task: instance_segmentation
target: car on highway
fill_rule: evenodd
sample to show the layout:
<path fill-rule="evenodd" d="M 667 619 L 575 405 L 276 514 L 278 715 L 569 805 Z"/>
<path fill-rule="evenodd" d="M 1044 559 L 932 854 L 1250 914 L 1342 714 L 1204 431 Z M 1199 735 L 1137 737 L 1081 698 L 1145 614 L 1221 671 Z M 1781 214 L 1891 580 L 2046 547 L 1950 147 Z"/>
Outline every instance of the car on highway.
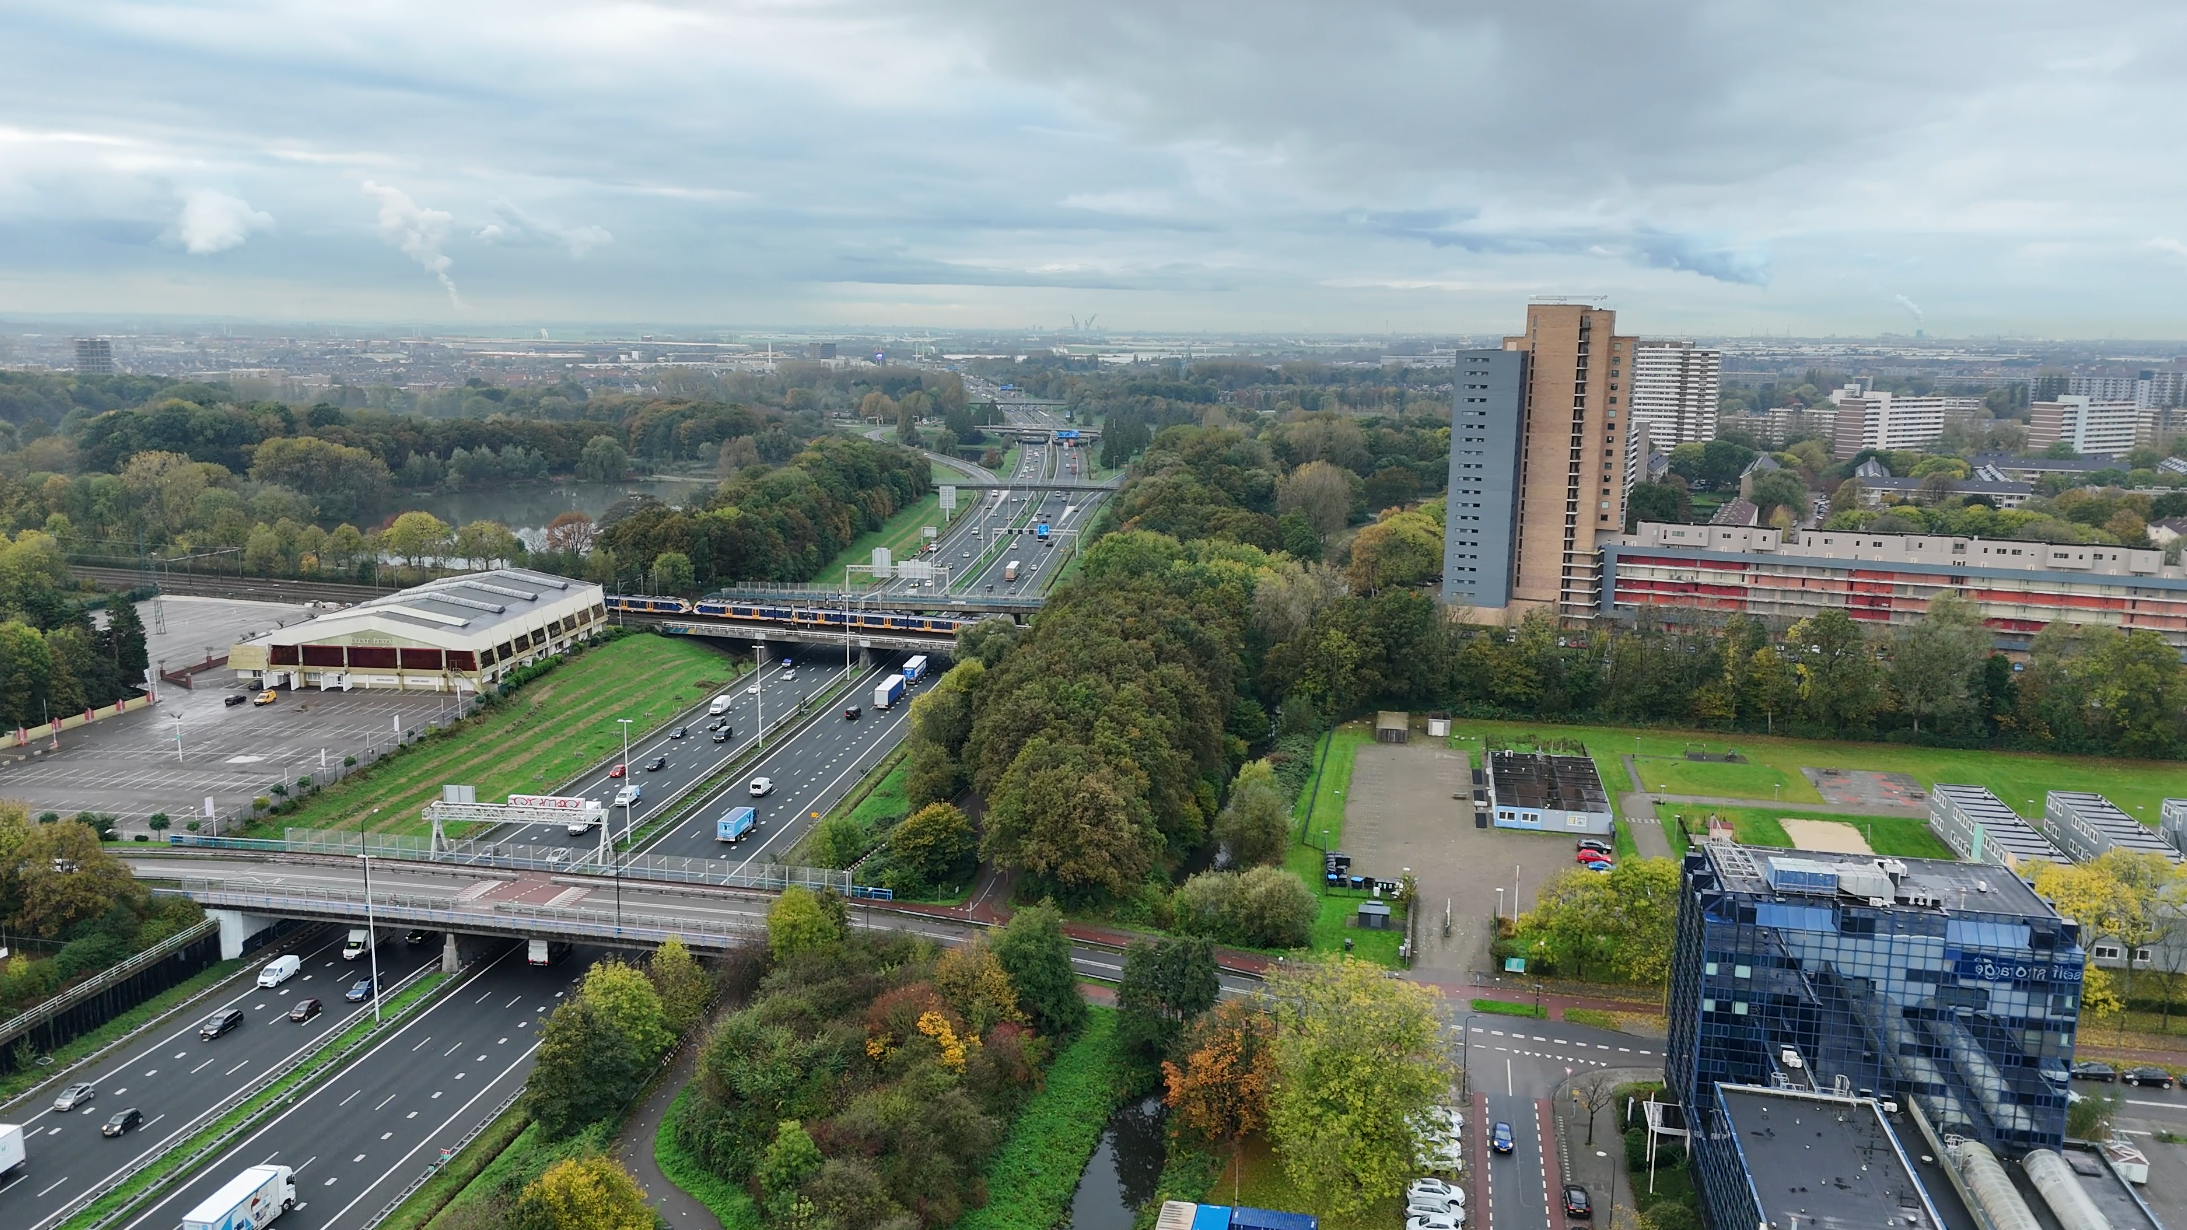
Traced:
<path fill-rule="evenodd" d="M 611 805 L 615 807 L 624 807 L 634 804 L 642 798 L 642 786 L 635 784 L 625 786 L 618 791 Z"/>
<path fill-rule="evenodd" d="M 657 756 L 646 763 L 645 768 L 647 772 L 654 772 L 662 770 L 668 765 L 665 756 Z"/>
<path fill-rule="evenodd" d="M 1563 1189 L 1563 1208 L 1566 1216 L 1579 1219 L 1591 1219 L 1591 1202 L 1587 1190 L 1582 1186 L 1575 1184 L 1566 1184 Z"/>
<path fill-rule="evenodd" d="M 670 732 L 669 738 L 679 740 L 688 736 L 689 732 L 688 727 L 680 726 Z"/>
<path fill-rule="evenodd" d="M 257 985 L 261 988 L 271 988 L 280 985 L 299 972 L 302 963 L 300 957 L 294 954 L 289 954 L 275 959 L 263 967 L 258 976 Z"/>
<path fill-rule="evenodd" d="M 97 1090 L 90 1082 L 75 1082 L 63 1088 L 56 1097 L 51 1108 L 57 1113 L 70 1113 L 94 1098 Z"/>
<path fill-rule="evenodd" d="M 1509 1154 L 1513 1152 L 1514 1142 L 1511 1125 L 1504 1121 L 1498 1121 L 1493 1124 L 1490 1143 L 1492 1150 L 1500 1154 Z"/>
<path fill-rule="evenodd" d="M 609 779 L 618 779 L 624 777 L 627 772 L 627 765 L 623 764 L 617 764 L 612 766 L 608 774 Z"/>
<path fill-rule="evenodd" d="M 710 732 L 720 730 L 728 724 L 725 718 L 716 718 L 709 722 L 706 728 Z"/>
<path fill-rule="evenodd" d="M 268 689 L 259 693 L 253 700 L 253 704 L 259 706 L 271 705 L 279 698 L 276 690 Z"/>
<path fill-rule="evenodd" d="M 862 707 L 853 705 L 846 708 L 843 712 L 844 719 L 854 721 L 859 720 L 862 716 Z"/>
<path fill-rule="evenodd" d="M 2152 1066 L 2138 1066 L 2124 1070 L 2119 1076 L 2120 1082 L 2140 1087 L 2152 1087 L 2170 1089 L 2174 1087 L 2175 1080 L 2172 1074 L 2164 1068 Z"/>
<path fill-rule="evenodd" d="M 545 860 L 550 866 L 558 866 L 570 858 L 570 850 L 565 847 L 558 847 L 549 851 Z"/>
<path fill-rule="evenodd" d="M 750 797 L 758 798 L 767 796 L 775 790 L 775 784 L 770 777 L 758 776 L 751 780 L 748 787 Z"/>
<path fill-rule="evenodd" d="M 711 741 L 718 744 L 728 742 L 733 737 L 733 733 L 730 729 L 724 728 L 716 730 L 711 736 Z"/>
<path fill-rule="evenodd" d="M 314 996 L 302 1000 L 293 1006 L 289 1014 L 289 1019 L 293 1022 L 307 1022 L 323 1010 L 323 1002 Z"/>
<path fill-rule="evenodd" d="M 223 704 L 227 707 L 236 707 L 249 703 L 250 697 L 247 693 L 235 693 L 224 697 Z"/>
<path fill-rule="evenodd" d="M 236 1009 L 223 1009 L 212 1014 L 200 1026 L 200 1040 L 213 1040 L 239 1027 L 244 1021 L 243 1011 Z"/>
<path fill-rule="evenodd" d="M 2117 1070 L 2111 1065 L 2098 1061 L 2076 1061 L 2071 1066 L 2071 1079 L 2098 1081 L 2108 1083 L 2116 1081 L 2118 1077 Z"/>
<path fill-rule="evenodd" d="M 422 945 L 431 941 L 436 933 L 420 929 L 413 929 L 406 932 L 404 939 L 406 944 L 413 945 Z"/>
<path fill-rule="evenodd" d="M 141 1111 L 135 1108 L 128 1108 L 115 1113 L 100 1127 L 101 1135 L 110 1138 L 119 1137 L 142 1124 L 143 1118 Z"/>
<path fill-rule="evenodd" d="M 345 999 L 349 1002 L 361 1002 L 371 997 L 374 990 L 374 984 L 371 975 L 366 975 L 356 980 L 345 993 Z"/>
<path fill-rule="evenodd" d="M 784 682 L 795 682 L 796 678 L 796 672 L 794 668 L 790 668 L 783 671 L 780 678 Z"/>

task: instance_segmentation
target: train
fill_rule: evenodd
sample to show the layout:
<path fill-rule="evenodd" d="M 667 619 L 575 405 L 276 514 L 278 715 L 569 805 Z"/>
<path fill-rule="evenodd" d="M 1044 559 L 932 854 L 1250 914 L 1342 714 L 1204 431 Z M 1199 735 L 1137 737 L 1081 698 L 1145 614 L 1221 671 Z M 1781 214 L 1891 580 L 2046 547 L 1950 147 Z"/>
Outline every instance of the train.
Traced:
<path fill-rule="evenodd" d="M 604 603 L 608 610 L 634 614 L 695 615 L 722 619 L 825 627 L 835 629 L 849 628 L 882 631 L 904 631 L 954 635 L 961 628 L 977 622 L 976 618 L 898 613 L 771 605 L 703 599 L 695 601 L 671 597 L 639 596 L 607 596 Z"/>

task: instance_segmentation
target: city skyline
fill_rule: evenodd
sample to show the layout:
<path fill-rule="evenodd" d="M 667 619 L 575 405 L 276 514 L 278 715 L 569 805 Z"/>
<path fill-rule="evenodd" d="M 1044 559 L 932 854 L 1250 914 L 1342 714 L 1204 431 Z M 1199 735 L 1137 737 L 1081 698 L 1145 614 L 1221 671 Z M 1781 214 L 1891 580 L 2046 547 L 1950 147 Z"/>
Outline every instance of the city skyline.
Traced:
<path fill-rule="evenodd" d="M 1578 15 L 1518 9 L 1209 4 L 1185 11 L 1126 3 L 1087 16 L 966 4 L 412 6 L 345 12 L 268 1 L 140 6 L 11 4 L 18 57 L 0 137 L 0 313 L 412 321 L 463 331 L 497 321 L 801 321 L 817 328 L 1012 329 L 1088 318 L 1138 332 L 1499 333 L 1512 300 L 1534 294 L 1602 294 L 1650 335 L 2186 337 L 2187 234 L 2169 212 L 2180 173 L 2151 156 L 2181 87 L 2164 69 L 2187 17 L 2143 4 L 2067 12 L 1851 6 L 1810 14 L 1609 5 Z M 1950 62 L 1889 71 L 1875 48 L 1953 45 Z M 2103 175 L 2046 174 L 2050 166 L 2104 166 Z"/>

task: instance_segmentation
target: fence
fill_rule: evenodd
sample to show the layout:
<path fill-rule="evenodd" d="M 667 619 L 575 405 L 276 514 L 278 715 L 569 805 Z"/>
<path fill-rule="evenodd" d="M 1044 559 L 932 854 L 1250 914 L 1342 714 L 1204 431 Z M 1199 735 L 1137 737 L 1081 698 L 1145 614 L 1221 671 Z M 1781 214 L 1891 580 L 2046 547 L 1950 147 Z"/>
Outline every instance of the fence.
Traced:
<path fill-rule="evenodd" d="M 509 902 L 458 903 L 454 899 L 374 892 L 369 905 L 377 924 L 428 924 L 438 929 L 477 933 L 572 936 L 655 945 L 674 935 L 693 947 L 727 948 L 764 933 L 763 917 L 669 916 Z M 366 896 L 362 891 L 296 887 L 269 889 L 262 882 L 175 876 L 172 887 L 154 885 L 154 890 L 184 894 L 211 908 L 229 908 L 270 915 L 303 915 L 357 921 L 366 917 Z"/>
<path fill-rule="evenodd" d="M 36 1048 L 48 1051 L 198 973 L 218 961 L 218 922 L 208 918 L 43 1001 L 20 1014 L 0 1022 L 0 1072 L 11 1070 L 16 1045 L 26 1039 Z"/>

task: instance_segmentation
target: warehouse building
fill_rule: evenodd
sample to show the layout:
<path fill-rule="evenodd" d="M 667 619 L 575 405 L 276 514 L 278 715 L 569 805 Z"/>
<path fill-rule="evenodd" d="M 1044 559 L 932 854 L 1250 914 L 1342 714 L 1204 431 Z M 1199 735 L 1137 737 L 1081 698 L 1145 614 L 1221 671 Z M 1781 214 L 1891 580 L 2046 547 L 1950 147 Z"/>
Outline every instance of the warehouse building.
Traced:
<path fill-rule="evenodd" d="M 261 688 L 374 689 L 475 692 L 493 686 L 513 670 L 566 650 L 605 627 L 604 593 L 597 585 L 511 567 L 444 578 L 285 627 L 231 647 L 228 664 L 244 682 Z"/>
<path fill-rule="evenodd" d="M 1929 827 L 1959 858 L 1972 862 L 1985 862 L 2012 870 L 2023 877 L 2032 877 L 2041 863 L 2064 864 L 2070 862 L 2052 843 L 1986 788 L 1968 785 L 1938 784 L 1929 792 Z"/>
<path fill-rule="evenodd" d="M 1613 812 L 1592 759 L 1584 755 L 1560 755 L 1493 750 L 1489 752 L 1489 805 L 1495 827 L 1603 835 L 1613 831 Z"/>

